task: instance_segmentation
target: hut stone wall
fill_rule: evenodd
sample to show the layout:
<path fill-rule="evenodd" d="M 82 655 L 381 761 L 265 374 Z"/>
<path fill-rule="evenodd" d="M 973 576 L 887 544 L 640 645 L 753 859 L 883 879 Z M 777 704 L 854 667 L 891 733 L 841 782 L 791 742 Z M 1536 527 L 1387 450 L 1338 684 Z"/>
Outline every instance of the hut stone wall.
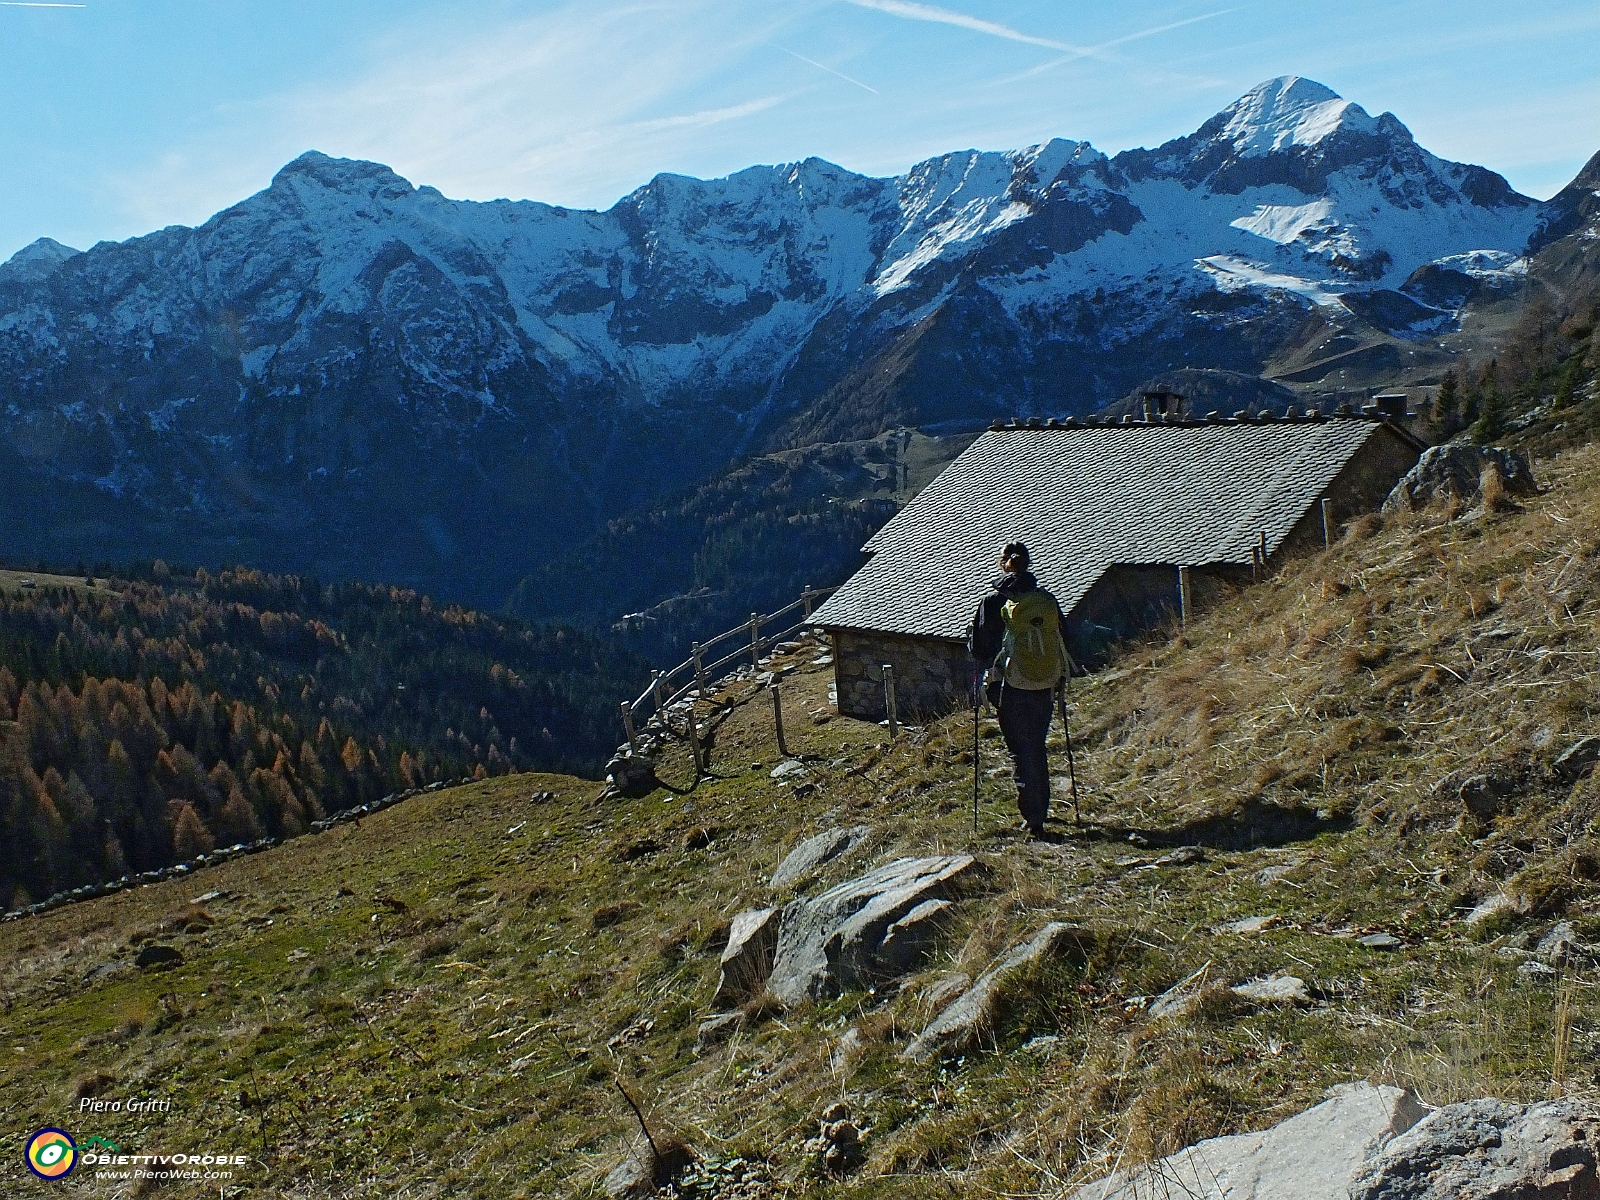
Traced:
<path fill-rule="evenodd" d="M 899 719 L 910 724 L 944 714 L 965 703 L 970 668 L 966 648 L 960 641 L 845 629 L 831 629 L 838 711 L 843 715 L 878 722 L 888 716 L 882 670 L 885 663 L 892 667 Z"/>

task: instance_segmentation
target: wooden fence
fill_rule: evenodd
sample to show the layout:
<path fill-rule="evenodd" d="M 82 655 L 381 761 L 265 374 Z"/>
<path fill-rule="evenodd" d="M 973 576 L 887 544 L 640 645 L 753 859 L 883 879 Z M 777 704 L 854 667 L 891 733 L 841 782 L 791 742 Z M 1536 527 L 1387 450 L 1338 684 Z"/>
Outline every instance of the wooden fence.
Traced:
<path fill-rule="evenodd" d="M 652 682 L 637 699 L 620 704 L 622 722 L 630 747 L 637 748 L 637 728 L 693 692 L 700 699 L 709 694 L 710 681 L 717 679 L 721 671 L 748 655 L 752 665 L 758 668 L 764 652 L 807 626 L 818 600 L 831 594 L 837 587 L 815 588 L 807 586 L 797 600 L 770 614 L 753 613 L 747 621 L 704 642 L 693 642 L 690 657 L 670 670 L 652 672 Z M 722 657 L 707 661 L 712 649 L 741 636 L 748 639 Z M 764 634 L 762 630 L 783 622 L 798 610 L 802 614 L 799 620 L 773 632 Z"/>

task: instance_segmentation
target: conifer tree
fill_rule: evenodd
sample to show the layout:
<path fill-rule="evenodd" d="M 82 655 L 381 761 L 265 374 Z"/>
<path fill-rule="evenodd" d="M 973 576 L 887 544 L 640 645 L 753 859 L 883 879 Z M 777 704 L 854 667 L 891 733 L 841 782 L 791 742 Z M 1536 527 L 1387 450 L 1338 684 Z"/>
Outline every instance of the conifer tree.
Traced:
<path fill-rule="evenodd" d="M 1504 431 L 1504 403 L 1498 385 L 1496 360 L 1491 360 L 1483 375 L 1480 386 L 1479 412 L 1472 429 L 1472 438 L 1481 444 L 1492 441 Z"/>
<path fill-rule="evenodd" d="M 1434 428 L 1442 433 L 1447 433 L 1456 420 L 1460 401 L 1459 390 L 1459 378 L 1453 369 L 1446 372 L 1436 390 L 1430 416 L 1430 421 Z"/>
<path fill-rule="evenodd" d="M 215 848 L 215 840 L 200 820 L 193 807 L 181 802 L 173 826 L 173 846 L 176 857 L 181 860 L 193 859 L 201 854 L 208 853 Z"/>

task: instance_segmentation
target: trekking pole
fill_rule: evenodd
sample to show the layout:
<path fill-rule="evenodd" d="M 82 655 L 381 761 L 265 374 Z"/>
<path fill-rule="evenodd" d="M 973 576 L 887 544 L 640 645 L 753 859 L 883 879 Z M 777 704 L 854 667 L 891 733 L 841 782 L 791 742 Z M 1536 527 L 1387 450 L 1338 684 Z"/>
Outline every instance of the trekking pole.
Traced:
<path fill-rule="evenodd" d="M 974 733 L 973 756 L 973 832 L 976 837 L 978 830 L 979 774 L 979 731 L 980 709 L 982 693 L 980 671 L 975 661 L 973 668 L 973 725 Z"/>
<path fill-rule="evenodd" d="M 1069 765 L 1069 775 L 1071 794 L 1074 810 L 1075 825 L 1081 825 L 1081 819 L 1075 773 L 1075 764 L 1065 701 L 1065 683 L 1058 692 L 1058 699 L 1066 742 Z"/>

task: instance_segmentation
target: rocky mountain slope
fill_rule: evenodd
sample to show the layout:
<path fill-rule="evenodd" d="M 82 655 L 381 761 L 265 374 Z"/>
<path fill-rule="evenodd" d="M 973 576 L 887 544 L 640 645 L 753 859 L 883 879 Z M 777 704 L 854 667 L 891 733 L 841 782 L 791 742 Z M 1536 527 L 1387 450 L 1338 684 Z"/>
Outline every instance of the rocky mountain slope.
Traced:
<path fill-rule="evenodd" d="M 1437 344 L 1463 317 L 1458 275 L 1479 297 L 1519 286 L 1525 249 L 1566 229 L 1571 204 L 1538 205 L 1486 170 L 1429 155 L 1390 113 L 1375 117 L 1307 79 L 1265 82 L 1185 138 L 1108 158 L 1084 142 L 1059 139 L 1018 152 L 954 152 L 881 180 L 813 159 L 705 181 L 662 175 L 602 214 L 526 202 L 455 202 L 377 165 L 308 153 L 282 169 L 269 188 L 192 229 L 178 227 L 80 253 L 42 240 L 0 267 L 0 466 L 17 485 L 0 552 L 103 559 L 158 554 L 187 561 L 233 561 L 418 583 L 478 602 L 501 601 L 532 561 L 620 513 L 714 474 L 738 451 L 873 437 L 892 425 L 1099 406 L 1158 370 L 1189 366 L 1273 373 L 1308 386 L 1339 386 L 1434 370 L 1449 357 Z"/>
<path fill-rule="evenodd" d="M 248 1156 L 230 1195 L 598 1196 L 610 1171 L 644 1146 L 619 1080 L 665 1150 L 684 1140 L 698 1160 L 679 1176 L 679 1197 L 1068 1195 L 1073 1186 L 1216 1136 L 1263 1129 L 1317 1106 L 1329 1088 L 1361 1081 L 1410 1088 L 1428 1106 L 1475 1099 L 1594 1101 L 1600 1037 L 1593 977 L 1600 947 L 1593 613 L 1600 455 L 1592 445 L 1535 461 L 1543 495 L 1355 521 L 1336 546 L 1212 603 L 1179 638 L 1159 632 L 1073 692 L 1080 827 L 1061 788 L 1054 842 L 1020 842 L 994 722 L 979 726 L 979 826 L 973 830 L 970 714 L 901 733 L 827 714 L 827 655 L 801 644 L 778 656 L 792 759 L 775 751 L 768 694 L 757 679 L 730 680 L 699 715 L 717 727 L 710 774 L 699 780 L 681 747 L 660 753 L 657 773 L 671 786 L 632 800 L 566 777 L 515 775 L 415 798 L 349 825 L 198 873 L 0 925 L 0 1031 L 30 1052 L 0 1057 L 0 1105 L 16 1128 L 56 1126 L 139 1153 L 186 1153 L 200 1146 Z M 7 1195 L 49 1195 L 14 1156 L 0 1166 Z M 90 1112 L 82 1101 L 171 1098 L 171 1108 Z M 1428 1196 L 1416 1167 L 1379 1196 Z M 1459 1132 L 1516 1125 L 1496 1106 Z M 214 1187 L 176 1183 L 170 1195 L 215 1195 Z"/>

